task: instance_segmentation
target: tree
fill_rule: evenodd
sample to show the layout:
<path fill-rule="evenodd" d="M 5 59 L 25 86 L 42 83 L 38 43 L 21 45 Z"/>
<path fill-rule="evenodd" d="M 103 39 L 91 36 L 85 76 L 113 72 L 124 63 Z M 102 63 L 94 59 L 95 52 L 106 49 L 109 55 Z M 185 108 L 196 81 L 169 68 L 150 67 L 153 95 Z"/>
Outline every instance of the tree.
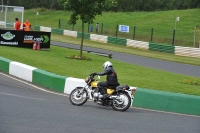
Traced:
<path fill-rule="evenodd" d="M 84 36 L 84 24 L 87 23 L 93 23 L 93 19 L 94 20 L 96 15 L 102 15 L 102 11 L 106 0 L 67 0 L 66 2 L 66 6 L 67 10 L 71 10 L 72 12 L 70 19 L 69 24 L 75 24 L 78 19 L 80 19 L 82 22 L 82 35 L 80 49 L 80 58 L 82 58 L 82 52 Z"/>

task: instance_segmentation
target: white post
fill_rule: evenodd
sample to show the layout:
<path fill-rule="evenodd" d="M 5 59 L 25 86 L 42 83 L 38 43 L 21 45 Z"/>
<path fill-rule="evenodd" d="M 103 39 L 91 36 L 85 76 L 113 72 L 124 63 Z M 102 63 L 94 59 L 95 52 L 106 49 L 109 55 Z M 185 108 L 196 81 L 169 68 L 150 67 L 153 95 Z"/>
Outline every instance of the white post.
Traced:
<path fill-rule="evenodd" d="M 21 26 L 23 31 L 23 26 L 24 18 L 23 20 L 24 16 L 24 7 L 22 7 L 22 17 Z"/>
<path fill-rule="evenodd" d="M 1 13 L 3 12 L 3 6 L 2 4 Z M 0 16 L 0 22 L 1 20 L 1 14 Z"/>
<path fill-rule="evenodd" d="M 7 20 L 6 22 L 7 18 L 7 6 L 5 6 L 5 27 L 6 29 Z"/>
<path fill-rule="evenodd" d="M 37 25 L 37 18 L 39 14 L 39 12 L 37 12 L 36 15 L 36 20 L 35 25 Z"/>
<path fill-rule="evenodd" d="M 175 18 L 175 23 L 174 30 L 176 30 L 176 20 Z"/>
<path fill-rule="evenodd" d="M 193 47 L 195 47 L 196 39 L 195 41 L 196 37 L 196 27 L 195 25 L 194 34 L 194 43 Z"/>
<path fill-rule="evenodd" d="M 176 22 L 179 21 L 180 18 L 178 17 L 176 17 L 175 21 L 175 25 L 174 30 L 176 30 Z"/>
<path fill-rule="evenodd" d="M 199 49 L 200 47 L 200 26 L 198 27 L 199 29 L 198 28 L 199 33 Z"/>
<path fill-rule="evenodd" d="M 1 12 L 3 15 L 2 11 L 3 13 L 3 0 L 2 1 L 2 7 Z M 1 20 L 1 14 L 0 16 L 0 22 Z"/>

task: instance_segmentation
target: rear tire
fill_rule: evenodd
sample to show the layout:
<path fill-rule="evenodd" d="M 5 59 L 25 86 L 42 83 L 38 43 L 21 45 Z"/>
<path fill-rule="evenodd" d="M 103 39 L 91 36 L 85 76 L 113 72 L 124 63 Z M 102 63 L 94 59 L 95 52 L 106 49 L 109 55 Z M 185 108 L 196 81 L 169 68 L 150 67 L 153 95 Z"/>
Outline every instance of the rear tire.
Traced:
<path fill-rule="evenodd" d="M 113 100 L 112 108 L 117 111 L 125 111 L 130 107 L 131 103 L 131 99 L 129 95 L 125 92 L 120 92 L 118 95 L 119 100 L 115 99 L 116 100 Z"/>
<path fill-rule="evenodd" d="M 81 106 L 82 105 L 86 102 L 88 98 L 87 99 L 88 95 L 88 94 L 86 90 L 84 89 L 82 93 L 79 92 L 84 88 L 82 87 L 79 88 L 75 88 L 70 94 L 70 98 L 69 96 L 70 102 L 74 105 Z"/>

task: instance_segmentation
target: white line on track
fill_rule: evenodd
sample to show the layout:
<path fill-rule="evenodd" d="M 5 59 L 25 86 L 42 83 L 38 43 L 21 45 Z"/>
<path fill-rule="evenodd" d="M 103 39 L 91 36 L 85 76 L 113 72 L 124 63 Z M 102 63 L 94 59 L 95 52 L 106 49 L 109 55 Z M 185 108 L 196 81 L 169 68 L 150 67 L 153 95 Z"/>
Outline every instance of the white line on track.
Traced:
<path fill-rule="evenodd" d="M 53 94 L 64 96 L 68 96 L 66 94 L 62 94 L 50 91 L 47 90 L 42 88 L 29 83 L 25 81 L 23 81 L 14 77 L 8 75 L 0 72 L 0 74 L 4 75 L 5 76 L 20 82 L 26 84 L 35 88 L 39 90 Z"/>
<path fill-rule="evenodd" d="M 4 95 L 17 97 L 22 98 L 30 99 L 35 100 L 44 100 L 46 99 L 35 98 L 27 97 L 13 94 L 5 93 L 0 92 L 0 94 Z"/>
<path fill-rule="evenodd" d="M 67 94 L 63 94 L 50 91 L 47 90 L 42 88 L 29 83 L 16 78 L 0 72 L 0 74 L 4 75 L 5 76 L 20 82 L 31 86 L 39 90 L 53 94 L 60 95 L 60 96 L 64 96 L 68 97 L 68 95 Z M 200 116 L 192 115 L 184 114 L 169 112 L 161 111 L 157 110 L 147 109 L 135 107 L 131 107 L 129 108 L 134 108 L 140 110 L 144 110 L 154 112 L 163 113 L 175 115 L 186 116 L 200 118 Z M 32 99 L 37 99 L 35 98 L 29 98 Z M 10 94 L 8 95 L 12 95 L 14 94 Z M 27 98 L 29 97 L 25 97 L 23 98 Z M 0 94 L 2 94 L 1 92 Z M 18 97 L 20 97 L 19 95 Z M 91 99 L 90 101 L 92 101 Z"/>

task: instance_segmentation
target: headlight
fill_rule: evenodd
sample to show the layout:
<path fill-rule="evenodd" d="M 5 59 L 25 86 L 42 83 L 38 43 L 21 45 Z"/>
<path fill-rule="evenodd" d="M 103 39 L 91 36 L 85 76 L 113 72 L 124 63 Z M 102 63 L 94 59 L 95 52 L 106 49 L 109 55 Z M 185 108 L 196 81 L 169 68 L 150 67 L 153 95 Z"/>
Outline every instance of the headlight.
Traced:
<path fill-rule="evenodd" d="M 88 78 L 86 78 L 85 80 L 86 84 L 88 82 Z"/>

